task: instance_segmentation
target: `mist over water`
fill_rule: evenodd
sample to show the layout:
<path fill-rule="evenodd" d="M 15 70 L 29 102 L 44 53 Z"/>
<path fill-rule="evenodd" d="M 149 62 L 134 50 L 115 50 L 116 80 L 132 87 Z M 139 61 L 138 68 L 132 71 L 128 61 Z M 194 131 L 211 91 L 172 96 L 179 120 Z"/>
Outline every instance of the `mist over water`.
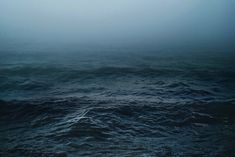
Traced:
<path fill-rule="evenodd" d="M 189 0 L 174 1 L 168 0 L 153 0 L 145 1 L 141 0 L 137 2 L 133 0 L 123 0 L 117 1 L 111 0 L 93 0 L 92 2 L 83 0 L 76 1 L 72 0 L 67 1 L 63 0 L 58 1 L 54 0 L 49 1 L 45 0 L 39 1 L 35 0 L 31 1 L 25 0 L 20 1 L 14 0 L 9 1 L 5 0 L 0 0 L 0 20 L 0 38 L 2 45 L 7 45 L 4 43 L 34 43 L 32 44 L 42 43 L 48 45 L 63 43 L 77 44 L 88 47 L 96 45 L 101 46 L 122 48 L 127 47 L 131 48 L 136 47 L 166 48 L 179 46 L 190 48 L 209 48 L 213 49 L 220 47 L 234 48 L 235 34 L 234 28 L 235 26 L 235 0 L 229 0 L 223 1 L 217 0 L 209 1 L 197 0 L 199 1 Z"/>
<path fill-rule="evenodd" d="M 136 1 L 132 0 L 95 0 L 91 1 L 79 0 L 60 1 L 50 0 L 33 1 L 0 0 L 0 156 L 7 157 L 59 157 L 96 156 L 157 156 L 161 157 L 196 156 L 224 156 L 231 157 L 235 156 L 234 150 L 235 128 L 235 49 L 234 45 L 235 37 L 235 0 L 222 1 L 184 0 L 179 1 L 161 0 Z"/>

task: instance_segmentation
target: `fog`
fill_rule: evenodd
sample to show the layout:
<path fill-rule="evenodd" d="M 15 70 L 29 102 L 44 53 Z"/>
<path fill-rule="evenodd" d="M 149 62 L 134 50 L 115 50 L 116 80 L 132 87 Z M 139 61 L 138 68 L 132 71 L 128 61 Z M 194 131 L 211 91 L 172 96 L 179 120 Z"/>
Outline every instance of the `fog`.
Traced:
<path fill-rule="evenodd" d="M 14 43 L 24 43 L 36 44 L 38 43 L 50 45 L 71 44 L 90 47 L 94 46 L 117 47 L 122 48 L 126 47 L 161 48 L 173 47 L 212 48 L 221 47 L 219 48 L 233 49 L 235 40 L 235 0 L 146 0 L 67 0 L 0 0 L 0 35 L 1 47 L 6 47 Z"/>

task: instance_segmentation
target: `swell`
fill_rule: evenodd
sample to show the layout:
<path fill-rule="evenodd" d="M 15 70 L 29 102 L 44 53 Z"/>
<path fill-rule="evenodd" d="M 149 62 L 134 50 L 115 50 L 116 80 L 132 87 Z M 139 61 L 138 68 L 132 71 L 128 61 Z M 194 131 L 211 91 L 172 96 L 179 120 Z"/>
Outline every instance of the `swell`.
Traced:
<path fill-rule="evenodd" d="M 174 103 L 164 103 L 145 101 L 127 101 L 105 100 L 98 100 L 87 98 L 68 98 L 66 99 L 56 99 L 40 100 L 0 102 L 1 134 L 6 136 L 0 136 L 2 142 L 4 146 L 0 148 L 0 152 L 4 155 L 14 154 L 26 156 L 31 156 L 39 153 L 38 155 L 54 156 L 61 155 L 67 156 L 68 152 L 74 156 L 88 153 L 87 156 L 91 156 L 91 153 L 102 153 L 104 150 L 111 153 L 109 156 L 113 156 L 111 152 L 116 151 L 125 156 L 129 156 L 125 153 L 136 152 L 143 154 L 150 147 L 149 153 L 158 154 L 166 144 L 173 157 L 183 152 L 184 154 L 191 153 L 191 155 L 198 155 L 196 152 L 200 150 L 201 154 L 216 148 L 203 149 L 210 146 L 211 141 L 216 141 L 227 147 L 222 149 L 218 147 L 218 155 L 223 153 L 223 151 L 229 152 L 234 143 L 230 140 L 234 135 L 234 129 L 235 117 L 233 113 L 235 112 L 235 101 L 231 100 L 202 102 Z M 181 145 L 180 150 L 174 149 L 177 145 Z M 226 127 L 226 133 L 220 131 Z M 143 140 L 150 144 L 144 145 Z M 63 145 L 63 147 L 56 147 L 59 145 Z M 172 141 L 176 145 L 171 145 Z M 195 154 L 192 153 L 195 148 Z"/>
<path fill-rule="evenodd" d="M 60 66 L 62 67 L 34 66 L 17 66 L 15 67 L 4 67 L 0 68 L 1 78 L 2 79 L 4 79 L 4 77 L 19 76 L 25 77 L 28 76 L 39 76 L 41 77 L 57 75 L 58 76 L 63 76 L 66 78 L 76 78 L 84 76 L 94 75 L 95 77 L 99 77 L 111 75 L 122 76 L 130 75 L 139 76 L 175 76 L 179 75 L 188 76 L 194 77 L 193 76 L 201 77 L 210 76 L 216 76 L 214 75 L 226 77 L 233 78 L 235 77 L 235 73 L 229 69 L 219 69 L 215 70 L 202 68 L 193 69 L 185 67 L 184 68 L 178 67 L 150 67 L 146 68 L 142 67 L 112 67 L 88 68 L 82 68 L 84 69 L 73 67 L 66 67 Z"/>
<path fill-rule="evenodd" d="M 103 85 L 107 82 L 114 83 L 123 80 L 126 82 L 139 82 L 143 79 L 147 81 L 141 83 L 144 85 L 149 82 L 163 82 L 166 89 L 187 88 L 191 88 L 196 92 L 196 90 L 201 90 L 193 87 L 192 85 L 197 84 L 201 85 L 205 84 L 205 87 L 210 84 L 214 86 L 221 87 L 227 86 L 228 87 L 234 87 L 235 85 L 233 81 L 235 79 L 235 75 L 234 71 L 227 70 L 219 70 L 213 71 L 209 69 L 198 69 L 194 70 L 185 68 L 185 69 L 161 67 L 157 68 L 126 67 L 105 67 L 93 69 L 77 69 L 73 67 L 32 67 L 23 66 L 19 67 L 0 68 L 0 87 L 1 91 L 13 91 L 17 90 L 40 91 L 50 90 L 53 88 L 59 88 L 64 85 L 69 86 L 74 86 L 85 84 L 91 84 L 92 82 Z M 104 88 L 103 86 L 100 88 Z"/>
<path fill-rule="evenodd" d="M 51 116 L 56 115 L 59 117 L 67 116 L 74 113 L 76 117 L 76 112 L 82 111 L 87 116 L 100 116 L 100 118 L 116 117 L 123 118 L 124 121 L 128 119 L 134 120 L 139 118 L 139 116 L 149 116 L 145 117 L 153 120 L 160 124 L 162 117 L 164 121 L 165 120 L 173 120 L 180 121 L 182 122 L 188 118 L 193 117 L 196 119 L 204 116 L 209 119 L 214 116 L 227 116 L 230 120 L 234 120 L 235 115 L 231 114 L 235 112 L 235 102 L 233 99 L 229 100 L 211 101 L 191 101 L 182 103 L 178 102 L 172 103 L 155 102 L 147 101 L 131 101 L 121 100 L 117 101 L 113 100 L 94 100 L 87 98 L 72 98 L 56 99 L 53 98 L 49 99 L 45 99 L 18 101 L 0 101 L 0 115 L 1 119 L 11 120 L 15 122 L 20 120 L 25 121 L 29 121 L 33 120 L 37 117 L 47 115 Z M 170 127 L 175 125 L 169 124 Z M 164 123 L 164 125 L 168 125 L 168 123 Z"/>

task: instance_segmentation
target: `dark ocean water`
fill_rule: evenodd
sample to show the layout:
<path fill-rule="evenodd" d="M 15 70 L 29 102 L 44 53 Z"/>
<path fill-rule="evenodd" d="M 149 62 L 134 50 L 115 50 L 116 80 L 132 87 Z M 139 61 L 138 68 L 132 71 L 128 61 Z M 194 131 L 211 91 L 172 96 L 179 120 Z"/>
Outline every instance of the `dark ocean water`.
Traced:
<path fill-rule="evenodd" d="M 145 157 L 150 156 L 169 157 L 188 156 L 235 157 L 235 61 L 234 55 L 228 54 L 215 54 L 211 53 L 193 54 L 169 54 L 139 53 L 83 53 L 23 53 L 1 52 L 0 59 L 0 156 L 5 157 L 66 157 L 89 156 L 138 156 Z"/>

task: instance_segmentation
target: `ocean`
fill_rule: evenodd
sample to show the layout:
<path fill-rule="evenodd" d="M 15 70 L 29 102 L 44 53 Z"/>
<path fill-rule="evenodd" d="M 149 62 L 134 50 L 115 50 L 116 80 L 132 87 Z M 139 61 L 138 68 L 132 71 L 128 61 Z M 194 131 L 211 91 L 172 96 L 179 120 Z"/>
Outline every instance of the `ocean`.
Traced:
<path fill-rule="evenodd" d="M 126 157 L 137 156 L 146 157 L 150 156 L 157 157 L 189 157 L 193 156 L 218 157 L 235 157 L 235 58 L 232 53 L 218 52 L 169 52 L 162 51 L 156 52 L 136 52 L 129 50 L 101 50 L 93 52 L 91 49 L 77 52 L 49 52 L 43 51 L 27 52 L 21 51 L 17 52 L 7 51 L 0 51 L 0 157 L 72 157 L 85 156 Z"/>

